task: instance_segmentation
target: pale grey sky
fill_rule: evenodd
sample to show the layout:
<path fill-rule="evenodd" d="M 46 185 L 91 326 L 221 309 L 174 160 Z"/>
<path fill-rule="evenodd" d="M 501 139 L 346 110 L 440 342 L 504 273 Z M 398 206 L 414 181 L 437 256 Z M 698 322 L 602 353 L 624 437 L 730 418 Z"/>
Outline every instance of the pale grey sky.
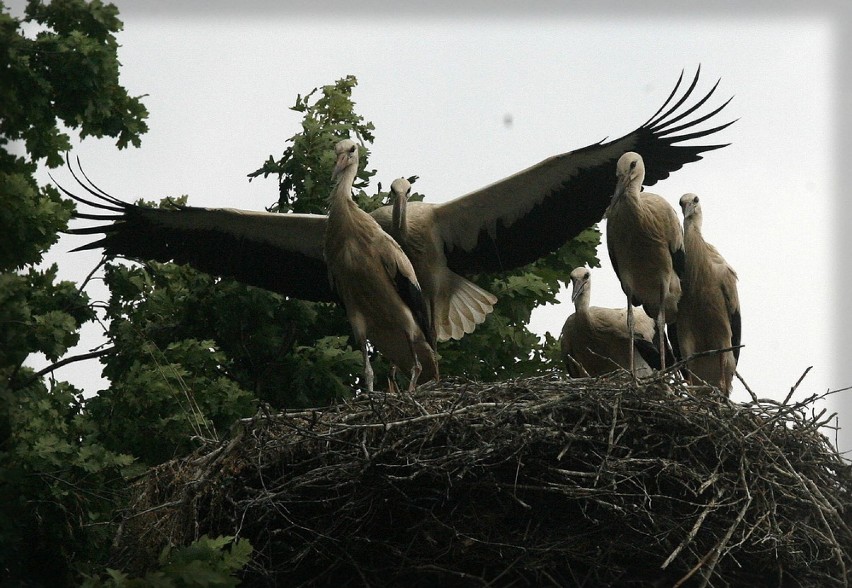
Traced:
<path fill-rule="evenodd" d="M 703 91 L 722 77 L 714 104 L 736 95 L 717 122 L 741 119 L 712 140 L 732 143 L 652 187 L 675 207 L 681 194 L 693 191 L 702 197 L 705 236 L 739 273 L 744 345 L 738 370 L 757 395 L 781 400 L 808 366 L 814 366 L 795 398 L 852 385 L 852 371 L 840 359 L 835 312 L 838 258 L 840 200 L 836 173 L 842 91 L 838 79 L 845 26 L 830 6 L 805 12 L 759 10 L 727 16 L 654 11 L 651 15 L 559 11 L 523 13 L 499 11 L 486 17 L 410 11 L 399 17 L 368 9 L 365 14 L 281 10 L 266 15 L 257 10 L 206 11 L 202 20 L 193 11 L 141 10 L 118 0 L 126 30 L 119 35 L 122 82 L 132 94 L 146 94 L 150 129 L 140 148 L 117 152 L 109 141 L 87 140 L 75 148 L 89 176 L 102 188 L 125 200 L 187 194 L 191 205 L 262 209 L 277 198 L 274 179 L 247 181 L 246 175 L 270 155 L 279 156 L 288 138 L 300 129 L 301 114 L 288 110 L 298 95 L 352 73 L 360 82 L 354 93 L 358 112 L 376 125 L 371 163 L 385 187 L 397 176 L 420 175 L 415 188 L 433 202 L 456 197 L 520 170 L 548 156 L 631 131 L 659 109 L 683 68 L 688 78 L 701 63 Z M 604 267 L 594 270 L 592 305 L 622 307 L 626 300 L 609 265 L 605 245 L 597 251 Z M 66 253 L 85 239 L 68 237 L 50 255 L 72 280 L 84 277 L 100 256 Z M 572 308 L 566 291 L 562 303 L 535 314 L 533 329 L 557 334 Z M 71 366 L 57 374 L 95 390 L 90 367 Z M 733 399 L 746 400 L 748 395 L 737 381 Z M 502 124 L 506 114 L 512 115 L 512 126 Z"/>

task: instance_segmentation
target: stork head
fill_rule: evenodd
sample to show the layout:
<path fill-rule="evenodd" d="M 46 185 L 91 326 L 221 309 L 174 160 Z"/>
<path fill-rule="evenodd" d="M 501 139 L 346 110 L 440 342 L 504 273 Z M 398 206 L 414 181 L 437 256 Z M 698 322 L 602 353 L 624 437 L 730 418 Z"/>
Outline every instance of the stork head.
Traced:
<path fill-rule="evenodd" d="M 358 147 L 356 143 L 350 139 L 343 139 L 335 145 L 336 164 L 332 176 L 332 181 L 337 181 L 344 170 L 353 165 L 357 170 L 358 160 Z"/>
<path fill-rule="evenodd" d="M 400 177 L 393 181 L 390 188 L 393 202 L 393 225 L 395 229 L 402 231 L 405 227 L 407 201 L 411 193 L 411 184 L 406 178 Z"/>
<path fill-rule="evenodd" d="M 405 177 L 401 177 L 394 180 L 391 185 L 390 189 L 395 202 L 400 199 L 407 199 L 411 191 L 411 184 Z"/>
<path fill-rule="evenodd" d="M 576 306 L 578 303 L 578 299 L 584 298 L 588 299 L 591 287 L 590 284 L 590 271 L 584 267 L 578 267 L 571 272 L 570 277 L 572 284 L 572 293 L 571 300 Z"/>
<path fill-rule="evenodd" d="M 634 189 L 638 193 L 641 189 L 645 174 L 644 162 L 642 158 L 638 153 L 632 152 L 626 152 L 618 160 L 616 167 L 617 184 L 613 199 L 616 199 L 622 195 L 630 189 Z"/>
<path fill-rule="evenodd" d="M 700 224 L 702 216 L 701 215 L 701 208 L 699 198 L 696 194 L 688 193 L 682 196 L 679 202 L 683 215 L 685 224 L 688 222 Z"/>

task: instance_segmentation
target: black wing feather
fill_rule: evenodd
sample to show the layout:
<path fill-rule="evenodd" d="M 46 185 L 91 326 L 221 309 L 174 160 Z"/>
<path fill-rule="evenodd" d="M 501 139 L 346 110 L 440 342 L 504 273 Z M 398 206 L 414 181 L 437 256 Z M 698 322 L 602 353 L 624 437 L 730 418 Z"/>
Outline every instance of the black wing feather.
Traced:
<path fill-rule="evenodd" d="M 740 313 L 738 310 L 731 314 L 730 318 L 732 337 L 731 345 L 734 349 L 733 352 L 735 359 L 735 363 L 738 363 L 740 353 L 741 337 L 741 318 Z"/>
<path fill-rule="evenodd" d="M 395 278 L 395 285 L 396 289 L 403 301 L 410 309 L 416 322 L 423 332 L 426 338 L 427 343 L 431 346 L 436 339 L 434 331 L 434 327 L 429 319 L 429 314 L 427 310 L 427 305 L 420 288 L 406 277 L 402 272 L 397 270 Z"/>
<path fill-rule="evenodd" d="M 684 141 L 704 137 L 727 128 L 733 121 L 707 129 L 684 134 L 677 132 L 692 128 L 720 112 L 731 100 L 711 112 L 674 128 L 668 128 L 694 112 L 705 103 L 717 88 L 718 83 L 694 105 L 681 114 L 674 115 L 691 95 L 697 85 L 700 69 L 683 95 L 669 109 L 664 110 L 677 93 L 683 74 L 663 106 L 644 124 L 629 134 L 608 143 L 600 142 L 557 157 L 554 164 L 564 168 L 564 180 L 545 194 L 527 211 L 513 222 L 507 223 L 500 218 L 490 232 L 487 227 L 481 227 L 475 247 L 465 248 L 448 242 L 445 247 L 449 267 L 462 275 L 511 270 L 536 260 L 556 250 L 569 240 L 601 220 L 609 204 L 616 185 L 615 169 L 618 158 L 627 151 L 635 151 L 643 156 L 646 171 L 644 184 L 649 186 L 664 179 L 688 163 L 702 159 L 702 153 L 724 147 L 729 144 L 681 145 Z M 548 164 L 548 160 L 520 174 L 528 173 L 533 179 L 539 168 Z M 529 194 L 518 194 L 519 200 Z"/>
<path fill-rule="evenodd" d="M 116 214 L 106 215 L 76 212 L 74 218 L 108 222 L 104 224 L 68 229 L 67 233 L 79 235 L 103 234 L 102 238 L 77 247 L 74 251 L 102 248 L 107 256 L 118 256 L 143 261 L 151 260 L 188 264 L 197 269 L 216 276 L 230 277 L 247 284 L 305 300 L 320 301 L 339 301 L 328 282 L 326 265 L 320 253 L 284 249 L 264 237 L 263 232 L 268 226 L 258 227 L 257 236 L 227 230 L 229 218 L 245 220 L 238 212 L 224 209 L 207 209 L 185 206 L 172 209 L 155 209 L 127 203 L 91 188 L 74 175 L 80 184 L 96 200 L 80 197 L 58 184 L 59 189 L 77 202 L 99 209 L 108 210 Z M 217 227 L 208 222 L 193 228 L 192 218 L 208 218 L 214 215 L 222 218 Z M 173 223 L 175 215 L 180 215 L 182 223 Z"/>

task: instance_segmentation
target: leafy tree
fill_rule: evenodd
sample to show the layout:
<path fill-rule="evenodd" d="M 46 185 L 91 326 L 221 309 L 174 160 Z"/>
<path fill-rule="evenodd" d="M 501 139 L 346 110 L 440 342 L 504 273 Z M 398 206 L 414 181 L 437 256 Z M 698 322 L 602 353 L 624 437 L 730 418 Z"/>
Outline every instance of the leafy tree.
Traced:
<path fill-rule="evenodd" d="M 70 143 L 65 129 L 74 129 L 82 136 L 115 136 L 119 147 L 138 143 L 147 113 L 139 98 L 129 96 L 119 83 L 115 34 L 121 27 L 115 7 L 96 1 L 60 0 L 47 4 L 29 1 L 23 19 L 12 16 L 0 1 L 0 235 L 0 385 L 0 585 L 68 585 L 75 569 L 95 557 L 106 538 L 123 469 L 131 465 L 132 457 L 107 450 L 99 443 L 96 428 L 85 408 L 81 393 L 65 382 L 48 381 L 23 363 L 37 352 L 56 362 L 77 342 L 79 326 L 94 317 L 86 296 L 73 283 L 56 281 L 56 267 L 35 268 L 66 223 L 74 207 L 49 186 L 39 186 L 33 175 L 39 162 L 59 166 Z M 37 23 L 39 32 L 32 38 L 22 32 L 23 22 Z"/>
<path fill-rule="evenodd" d="M 164 548 L 159 558 L 159 569 L 147 572 L 142 578 L 132 578 L 120 570 L 108 569 L 105 578 L 89 575 L 82 584 L 83 588 L 148 588 L 154 586 L 169 588 L 204 588 L 208 587 L 229 588 L 239 585 L 239 580 L 235 575 L 248 563 L 253 549 L 249 541 L 245 539 L 237 540 L 228 536 L 213 538 L 204 535 L 188 546 L 175 548 L 168 546 Z"/>

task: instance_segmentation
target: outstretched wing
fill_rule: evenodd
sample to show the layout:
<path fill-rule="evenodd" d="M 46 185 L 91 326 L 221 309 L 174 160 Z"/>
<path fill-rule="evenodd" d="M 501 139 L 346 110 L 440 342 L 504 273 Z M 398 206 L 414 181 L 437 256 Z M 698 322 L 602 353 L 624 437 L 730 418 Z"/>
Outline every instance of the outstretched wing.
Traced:
<path fill-rule="evenodd" d="M 688 163 L 701 159 L 703 152 L 721 148 L 728 144 L 684 145 L 680 143 L 713 134 L 729 126 L 733 121 L 703 130 L 692 130 L 721 111 L 731 99 L 708 113 L 683 122 L 705 104 L 717 89 L 718 82 L 692 106 L 683 106 L 696 88 L 700 72 L 699 68 L 692 82 L 680 98 L 676 98 L 684 73 L 663 105 L 644 125 L 614 141 L 597 143 L 574 151 L 551 157 L 529 168 L 483 188 L 435 207 L 436 224 L 446 251 L 449 267 L 460 274 L 510 270 L 541 258 L 602 219 L 616 185 L 615 163 L 624 152 L 635 151 L 642 155 L 646 167 L 645 184 L 652 185 Z"/>
<path fill-rule="evenodd" d="M 102 222 L 96 225 L 69 229 L 68 234 L 103 236 L 74 250 L 103 248 L 106 255 L 185 264 L 214 275 L 234 278 L 241 282 L 305 300 L 322 301 L 337 301 L 329 284 L 322 250 L 327 216 L 304 214 L 281 214 L 230 209 L 215 209 L 181 206 L 170 209 L 156 209 L 126 203 L 105 193 L 92 184 L 85 184 L 75 177 L 90 196 L 83 197 L 59 186 L 64 193 L 78 202 L 96 210 L 89 212 L 76 212 L 75 218 Z"/>

